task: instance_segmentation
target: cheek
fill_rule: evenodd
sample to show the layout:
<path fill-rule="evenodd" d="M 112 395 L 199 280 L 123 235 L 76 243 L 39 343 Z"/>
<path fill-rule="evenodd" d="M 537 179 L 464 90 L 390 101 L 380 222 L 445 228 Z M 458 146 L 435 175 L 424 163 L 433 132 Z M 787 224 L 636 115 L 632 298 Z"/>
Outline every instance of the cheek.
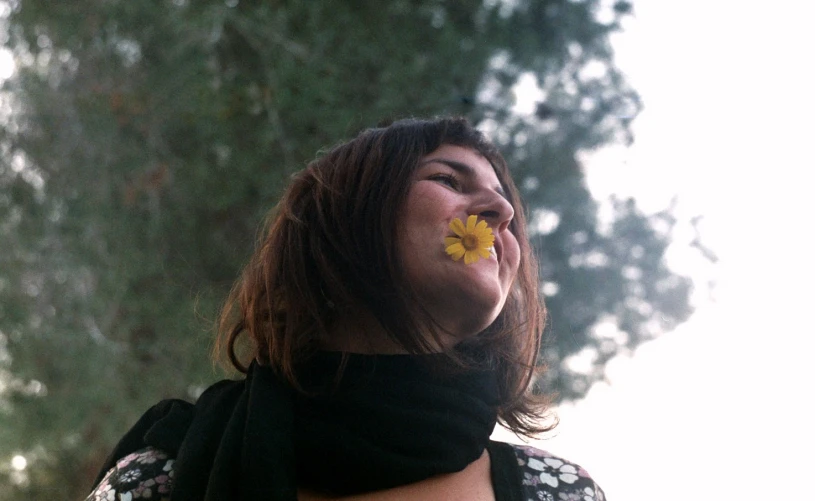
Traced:
<path fill-rule="evenodd" d="M 400 230 L 404 235 L 404 241 L 416 250 L 425 247 L 438 247 L 443 245 L 443 238 L 448 235 L 447 227 L 450 221 L 457 213 L 457 206 L 449 194 L 443 187 L 426 182 L 419 182 L 410 191 L 404 207 L 403 214 L 399 222 Z"/>

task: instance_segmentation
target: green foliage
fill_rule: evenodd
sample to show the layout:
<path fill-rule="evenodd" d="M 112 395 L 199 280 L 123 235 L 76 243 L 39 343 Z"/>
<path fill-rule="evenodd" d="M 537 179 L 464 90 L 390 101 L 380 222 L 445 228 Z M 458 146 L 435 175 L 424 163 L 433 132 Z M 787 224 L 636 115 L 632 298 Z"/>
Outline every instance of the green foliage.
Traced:
<path fill-rule="evenodd" d="M 689 282 L 668 272 L 663 259 L 673 221 L 667 212 L 648 219 L 630 202 L 618 202 L 613 223 L 602 225 L 575 154 L 612 141 L 629 140 L 627 125 L 639 110 L 639 100 L 614 66 L 608 37 L 631 4 L 618 2 L 606 23 L 598 22 L 599 0 L 458 1 L 402 0 L 382 1 L 128 0 L 19 0 L 9 5 L 7 49 L 13 51 L 18 72 L 2 86 L 0 183 L 0 462 L 20 453 L 30 461 L 23 475 L 1 466 L 0 499 L 77 499 L 83 495 L 113 442 L 155 400 L 169 396 L 193 398 L 198 388 L 219 377 L 206 358 L 217 308 L 253 247 L 256 230 L 291 173 L 303 167 L 319 150 L 387 118 L 463 113 L 482 126 L 503 148 L 536 221 L 559 223 L 533 227 L 550 314 L 550 326 L 543 356 L 552 368 L 540 385 L 570 399 L 582 396 L 611 356 L 687 318 Z M 514 112 L 514 84 L 525 75 L 534 75 L 545 94 L 534 115 Z M 596 368 L 585 375 L 569 371 L 560 361 L 587 348 L 597 351 Z M 627 334 L 624 339 L 598 336 L 592 328 L 608 318 Z"/>

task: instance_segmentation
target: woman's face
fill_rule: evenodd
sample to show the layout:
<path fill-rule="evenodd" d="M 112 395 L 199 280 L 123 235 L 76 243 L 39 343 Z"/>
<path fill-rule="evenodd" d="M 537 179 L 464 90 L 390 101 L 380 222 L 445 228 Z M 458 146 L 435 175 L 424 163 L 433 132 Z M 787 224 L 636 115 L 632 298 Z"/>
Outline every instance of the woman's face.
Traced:
<path fill-rule="evenodd" d="M 503 195 L 503 191 L 492 165 L 476 151 L 458 146 L 444 145 L 424 157 L 414 175 L 399 222 L 399 247 L 407 279 L 417 293 L 422 305 L 449 334 L 441 336 L 446 346 L 482 331 L 494 321 L 502 310 L 518 270 L 520 259 L 520 249 L 517 239 L 508 226 L 515 213 L 510 203 Z M 495 235 L 495 254 L 468 265 L 462 260 L 454 261 L 445 251 L 444 238 L 453 235 L 448 225 L 455 217 L 466 223 L 468 215 L 477 215 L 479 220 L 486 220 Z"/>

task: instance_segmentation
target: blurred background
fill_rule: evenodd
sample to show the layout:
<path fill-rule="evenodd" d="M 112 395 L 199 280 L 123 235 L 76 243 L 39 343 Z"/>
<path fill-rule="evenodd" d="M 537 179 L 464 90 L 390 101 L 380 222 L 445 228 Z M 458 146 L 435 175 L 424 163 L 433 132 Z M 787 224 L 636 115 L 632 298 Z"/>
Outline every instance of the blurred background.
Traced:
<path fill-rule="evenodd" d="M 612 500 L 807 499 L 813 468 L 812 366 L 813 230 L 811 123 L 814 113 L 811 22 L 815 8 L 804 2 L 539 0 L 424 1 L 116 0 L 0 0 L 0 391 L 0 500 L 82 499 L 110 448 L 141 413 L 161 397 L 194 398 L 222 373 L 207 359 L 218 307 L 253 247 L 259 225 L 289 178 L 321 150 L 387 119 L 444 114 L 466 115 L 501 146 L 527 202 L 534 245 L 542 263 L 540 280 L 550 313 L 541 359 L 550 369 L 537 383 L 539 391 L 557 392 L 560 427 L 534 444 L 571 459 L 588 469 Z M 497 429 L 501 439 L 519 439 Z"/>

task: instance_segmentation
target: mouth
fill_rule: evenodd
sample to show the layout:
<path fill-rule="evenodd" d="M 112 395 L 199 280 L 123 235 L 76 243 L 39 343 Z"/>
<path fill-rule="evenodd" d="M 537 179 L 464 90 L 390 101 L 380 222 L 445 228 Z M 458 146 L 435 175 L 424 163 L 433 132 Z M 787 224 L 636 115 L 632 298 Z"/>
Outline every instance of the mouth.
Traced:
<path fill-rule="evenodd" d="M 494 240 L 493 246 L 490 250 L 491 255 L 493 255 L 498 263 L 500 264 L 502 255 L 502 247 L 500 242 L 497 238 L 496 240 Z"/>

